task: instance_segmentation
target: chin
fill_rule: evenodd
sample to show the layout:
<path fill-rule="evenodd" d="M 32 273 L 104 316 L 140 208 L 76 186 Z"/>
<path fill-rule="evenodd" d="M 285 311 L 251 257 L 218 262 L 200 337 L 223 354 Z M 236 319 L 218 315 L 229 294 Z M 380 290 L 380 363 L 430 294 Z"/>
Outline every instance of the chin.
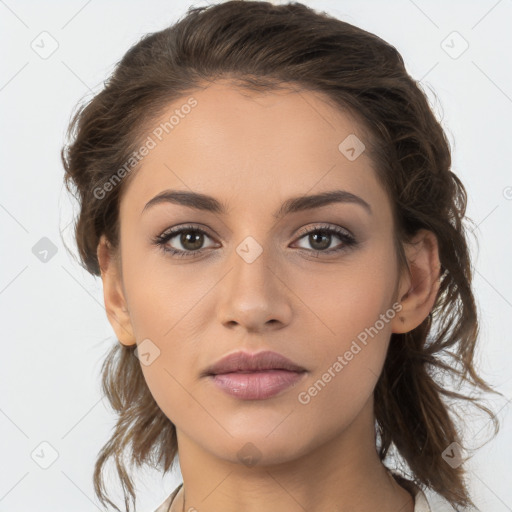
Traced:
<path fill-rule="evenodd" d="M 248 467 L 261 466 L 269 466 L 288 462 L 297 458 L 298 454 L 298 447 L 305 445 L 301 440 L 285 434 L 286 432 L 280 435 L 267 434 L 271 431 L 266 429 L 260 432 L 256 432 L 254 428 L 249 432 L 247 430 L 239 435 L 235 432 L 230 432 L 233 436 L 224 442 L 216 443 L 212 446 L 210 451 L 217 457 L 231 463 L 244 465 Z M 254 434 L 250 433 L 254 430 Z M 210 437 L 207 441 L 211 441 Z"/>

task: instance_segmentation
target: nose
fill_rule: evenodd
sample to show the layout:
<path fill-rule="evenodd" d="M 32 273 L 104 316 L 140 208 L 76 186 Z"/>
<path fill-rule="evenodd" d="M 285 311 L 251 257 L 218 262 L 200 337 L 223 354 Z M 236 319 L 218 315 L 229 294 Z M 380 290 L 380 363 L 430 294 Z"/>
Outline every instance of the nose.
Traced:
<path fill-rule="evenodd" d="M 275 261 L 269 251 L 264 250 L 254 259 L 245 257 L 243 250 L 233 252 L 228 264 L 229 271 L 220 284 L 219 292 L 220 298 L 217 309 L 217 313 L 222 324 L 230 329 L 237 328 L 242 329 L 248 332 L 266 332 L 283 328 L 291 322 L 293 314 L 292 306 L 293 296 L 290 285 L 287 281 L 287 277 L 280 266 Z M 254 246 L 249 250 L 255 250 Z"/>

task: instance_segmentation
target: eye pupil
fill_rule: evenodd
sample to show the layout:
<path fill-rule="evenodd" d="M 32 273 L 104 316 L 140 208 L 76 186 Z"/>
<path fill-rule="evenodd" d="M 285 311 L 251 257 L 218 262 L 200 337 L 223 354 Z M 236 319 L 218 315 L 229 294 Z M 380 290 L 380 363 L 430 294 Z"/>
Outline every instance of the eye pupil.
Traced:
<path fill-rule="evenodd" d="M 204 235 L 196 231 L 186 231 L 181 233 L 180 241 L 183 247 L 187 248 L 191 250 L 196 250 L 200 248 L 203 242 L 202 238 Z M 193 241 L 192 247 L 187 247 L 187 243 Z M 195 242 L 194 240 L 195 237 Z"/>
<path fill-rule="evenodd" d="M 330 241 L 331 236 L 330 234 L 326 234 L 323 232 L 318 231 L 315 233 L 313 233 L 309 235 L 310 239 L 310 243 L 312 243 L 313 248 L 316 241 L 316 239 L 313 243 L 313 240 L 317 237 L 324 238 L 324 242 L 324 243 L 320 245 L 320 247 L 317 246 L 316 249 L 319 249 L 317 250 L 328 248 L 330 244 L 331 239 Z M 325 243 L 326 239 L 328 243 Z"/>

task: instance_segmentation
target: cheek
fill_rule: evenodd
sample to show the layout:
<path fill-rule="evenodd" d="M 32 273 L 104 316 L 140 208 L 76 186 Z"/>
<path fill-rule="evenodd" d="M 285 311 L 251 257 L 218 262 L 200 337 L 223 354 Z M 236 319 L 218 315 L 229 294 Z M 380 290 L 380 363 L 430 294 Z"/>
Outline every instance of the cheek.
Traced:
<path fill-rule="evenodd" d="M 185 390 L 192 392 L 191 385 L 192 368 L 197 369 L 196 355 L 200 351 L 195 345 L 195 334 L 190 324 L 199 298 L 206 294 L 207 288 L 204 282 L 186 277 L 177 265 L 173 265 L 155 251 L 147 249 L 143 252 L 139 245 L 125 237 L 126 242 L 123 246 L 123 279 L 131 322 L 137 344 L 141 368 L 146 382 L 156 402 L 173 423 L 178 418 L 187 416 L 187 403 L 190 403 L 190 396 Z"/>
<path fill-rule="evenodd" d="M 311 352 L 315 362 L 314 370 L 306 382 L 296 391 L 297 415 L 308 416 L 307 427 L 308 435 L 313 436 L 320 431 L 324 437 L 334 436 L 349 425 L 361 412 L 372 395 L 384 364 L 391 334 L 391 321 L 397 312 L 388 306 L 392 288 L 382 270 L 370 269 L 358 271 L 351 269 L 350 275 L 339 281 L 344 286 L 335 286 L 316 281 L 317 285 L 326 284 L 327 296 L 312 297 L 308 304 L 321 320 L 313 316 L 307 332 L 314 333 L 314 343 L 318 350 Z"/>
<path fill-rule="evenodd" d="M 373 255 L 387 254 L 386 247 L 359 256 L 355 256 L 348 265 L 331 266 L 332 270 L 327 274 L 319 273 L 295 282 L 294 290 L 299 296 L 307 298 L 303 316 L 306 323 L 304 331 L 311 337 L 302 341 L 317 348 L 311 354 L 315 363 L 315 372 L 308 381 L 309 386 L 302 386 L 304 400 L 298 403 L 311 404 L 320 411 L 335 402 L 342 406 L 345 413 L 333 408 L 332 414 L 343 416 L 351 410 L 356 413 L 371 394 L 382 370 L 391 334 L 391 322 L 397 313 L 391 302 L 396 279 L 392 254 L 387 258 Z"/>
<path fill-rule="evenodd" d="M 395 313 L 391 303 L 397 276 L 395 274 L 391 248 L 375 246 L 359 253 L 355 252 L 339 265 L 328 265 L 316 272 L 306 272 L 292 279 L 294 293 L 301 298 L 297 309 L 303 311 L 301 322 L 307 322 L 310 332 L 316 329 L 317 335 L 322 341 L 322 349 L 325 353 L 328 346 L 332 349 L 342 349 L 354 339 L 378 322 L 377 329 L 382 332 L 381 338 L 385 338 L 391 332 L 389 321 Z M 378 320 L 387 314 L 387 323 Z"/>
<path fill-rule="evenodd" d="M 181 376 L 176 375 L 176 370 L 173 364 L 169 363 L 169 356 L 164 349 L 157 358 L 149 365 L 142 364 L 141 366 L 145 381 L 155 401 L 166 416 L 175 424 L 179 425 L 187 415 L 187 410 L 190 406 L 190 394 L 185 391 L 189 387 L 187 382 L 185 388 L 180 384 L 183 380 Z"/>
<path fill-rule="evenodd" d="M 206 294 L 215 281 L 213 276 L 206 281 L 202 279 L 197 279 L 197 267 L 191 262 L 180 264 L 165 255 L 156 247 L 151 246 L 147 241 L 145 247 L 142 235 L 138 241 L 134 236 L 130 237 L 130 233 L 126 233 L 123 248 L 123 275 L 125 288 L 132 324 L 137 341 L 149 338 L 164 340 L 169 338 L 182 327 L 182 320 L 186 324 L 189 320 L 189 315 L 197 304 L 199 299 Z"/>

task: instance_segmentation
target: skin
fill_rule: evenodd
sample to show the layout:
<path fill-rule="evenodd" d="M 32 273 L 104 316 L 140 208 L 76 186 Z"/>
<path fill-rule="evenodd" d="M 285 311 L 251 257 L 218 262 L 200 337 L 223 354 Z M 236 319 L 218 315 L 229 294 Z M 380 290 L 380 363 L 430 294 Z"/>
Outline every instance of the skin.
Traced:
<path fill-rule="evenodd" d="M 98 247 L 107 315 L 120 342 L 129 346 L 149 338 L 161 353 L 150 365 L 140 364 L 147 384 L 160 408 L 176 426 L 180 465 L 184 484 L 173 504 L 172 511 L 186 510 L 216 512 L 277 510 L 318 512 L 328 510 L 363 512 L 370 510 L 413 512 L 413 497 L 390 476 L 376 454 L 372 394 L 383 366 L 391 333 L 408 332 L 420 324 L 431 311 L 438 289 L 439 261 L 436 237 L 423 229 L 405 249 L 411 273 L 398 274 L 390 201 L 378 180 L 366 151 L 351 162 L 337 147 L 351 133 L 365 141 L 359 125 L 315 92 L 279 91 L 253 95 L 226 82 L 217 82 L 192 94 L 199 104 L 146 156 L 124 192 L 120 206 L 121 249 L 111 253 L 103 236 Z M 199 374 L 223 356 L 241 349 L 253 352 L 269 349 L 280 352 L 308 370 L 302 382 L 269 399 L 243 401 L 225 394 Z M 307 405 L 298 402 L 298 394 L 309 389 L 350 347 L 354 339 L 400 300 L 402 308 Z M 348 190 L 371 204 L 372 215 L 356 203 L 337 203 L 275 219 L 272 215 L 287 198 L 336 189 Z M 199 246 L 207 249 L 197 257 L 179 258 L 165 253 L 150 241 L 171 227 L 195 223 L 207 232 Z M 186 190 L 209 194 L 227 205 L 227 213 L 221 215 L 164 202 L 142 211 L 149 200 L 165 189 Z M 322 245 L 301 232 L 318 226 L 347 228 L 358 240 L 357 246 L 331 254 L 313 253 Z M 264 251 L 250 264 L 235 249 L 250 235 Z M 258 450 L 257 465 L 246 466 L 237 453 L 250 441 Z M 192 251 L 195 244 L 180 244 L 180 234 L 166 243 L 177 249 Z M 333 234 L 323 247 L 343 247 L 343 242 Z M 171 104 L 161 119 L 166 120 L 185 100 Z"/>

